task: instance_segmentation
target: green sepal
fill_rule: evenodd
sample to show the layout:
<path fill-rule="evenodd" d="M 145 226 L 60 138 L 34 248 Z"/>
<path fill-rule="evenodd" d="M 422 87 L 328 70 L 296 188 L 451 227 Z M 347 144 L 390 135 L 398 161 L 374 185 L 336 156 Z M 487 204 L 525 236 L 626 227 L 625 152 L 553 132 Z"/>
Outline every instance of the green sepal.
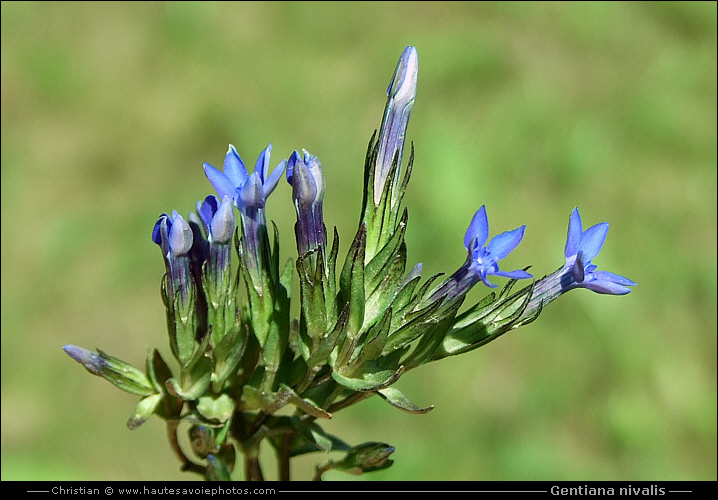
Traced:
<path fill-rule="evenodd" d="M 371 260 L 387 243 L 396 230 L 398 215 L 400 204 L 395 202 L 400 196 L 394 197 L 394 188 L 397 171 L 400 167 L 398 160 L 398 153 L 394 156 L 385 180 L 378 204 L 374 202 L 374 182 L 376 171 L 376 154 L 378 150 L 378 143 L 375 144 L 370 166 L 371 184 L 364 187 L 370 192 L 369 201 L 363 214 L 363 220 L 367 226 L 367 262 Z"/>
<path fill-rule="evenodd" d="M 335 347 L 344 341 L 346 334 L 345 326 L 349 316 L 349 308 L 345 307 L 338 319 L 333 329 L 329 334 L 324 336 L 319 343 L 318 347 L 306 357 L 307 366 L 313 369 L 319 368 L 327 363 Z"/>
<path fill-rule="evenodd" d="M 242 324 L 238 321 L 236 321 L 233 328 L 224 336 L 214 348 L 212 356 L 214 361 L 214 372 L 212 378 L 212 386 L 215 391 L 219 392 L 228 378 L 235 374 L 246 348 L 248 335 Z"/>
<path fill-rule="evenodd" d="M 129 364 L 105 353 L 98 348 L 97 352 L 101 361 L 101 367 L 99 372 L 91 371 L 92 373 L 100 376 L 122 390 L 135 395 L 144 396 L 148 396 L 158 393 L 153 384 L 143 372 Z"/>
<path fill-rule="evenodd" d="M 346 302 L 349 306 L 349 316 L 346 329 L 347 335 L 350 339 L 356 338 L 362 326 L 364 319 L 365 296 L 364 273 L 364 262 L 366 238 L 366 225 L 362 224 L 359 229 L 353 241 L 348 253 L 340 278 L 340 289 L 342 296 L 346 298 Z"/>
<path fill-rule="evenodd" d="M 388 337 L 392 316 L 392 310 L 390 306 L 379 322 L 372 326 L 368 331 L 361 350 L 356 359 L 352 361 L 352 366 L 359 366 L 368 361 L 374 360 L 380 356 L 386 343 Z"/>
<path fill-rule="evenodd" d="M 387 263 L 386 269 L 382 270 L 383 279 L 372 292 L 367 294 L 365 310 L 365 324 L 371 324 L 384 315 L 387 309 L 392 303 L 400 289 L 404 276 L 406 257 L 406 245 L 402 242 L 393 257 L 391 261 Z"/>
<path fill-rule="evenodd" d="M 361 366 L 362 373 L 356 374 L 353 373 L 351 377 L 344 376 L 336 371 L 332 371 L 332 376 L 336 382 L 345 387 L 355 391 L 369 392 L 378 390 L 393 384 L 404 373 L 404 367 L 401 366 L 397 369 L 383 367 L 377 360 L 373 360 L 367 362 Z"/>
<path fill-rule="evenodd" d="M 388 458 L 390 454 L 394 452 L 395 448 L 384 443 L 372 442 L 368 442 L 350 448 L 344 458 L 337 462 L 333 462 L 333 468 L 354 475 L 385 469 L 389 467 L 393 464 L 393 460 Z"/>
<path fill-rule="evenodd" d="M 438 273 L 428 278 L 426 282 L 413 294 L 413 291 L 420 280 L 420 275 L 413 278 L 408 284 L 413 283 L 410 287 L 412 293 L 408 298 L 405 294 L 408 292 L 400 291 L 394 303 L 393 307 L 395 311 L 394 315 L 395 319 L 392 324 L 391 331 L 395 331 L 401 326 L 407 322 L 406 318 L 414 315 L 429 304 L 424 299 L 430 287 L 436 279 L 443 275 L 443 273 Z M 402 295 L 401 300 L 398 296 Z M 437 302 L 433 300 L 431 303 Z"/>
<path fill-rule="evenodd" d="M 166 272 L 161 279 L 161 295 L 165 308 L 167 328 L 169 338 L 169 342 L 172 353 L 176 359 L 179 359 L 179 353 L 177 345 L 176 332 L 176 322 L 174 310 L 174 304 L 172 300 L 170 300 L 168 289 L 168 280 L 169 278 Z"/>
<path fill-rule="evenodd" d="M 309 422 L 297 416 L 280 416 L 268 422 L 272 429 L 280 432 L 270 434 L 269 441 L 275 449 L 282 450 L 284 444 L 284 438 L 287 434 L 291 434 L 291 439 L 289 443 L 289 458 L 316 452 L 345 451 L 349 449 L 349 445 L 340 439 L 326 432 L 315 422 Z"/>
<path fill-rule="evenodd" d="M 237 280 L 232 276 L 231 267 L 228 265 L 219 278 L 210 276 L 209 269 L 209 261 L 205 261 L 202 266 L 202 282 L 207 304 L 208 330 L 207 334 L 211 335 L 210 344 L 215 350 L 224 337 L 234 328 L 237 309 L 236 296 Z"/>
<path fill-rule="evenodd" d="M 361 216 L 363 221 L 367 220 L 368 215 L 367 211 L 374 207 L 374 201 L 373 197 L 374 189 L 374 184 L 376 165 L 376 161 L 378 150 L 376 138 L 378 131 L 375 129 L 370 139 L 365 157 L 364 172 L 364 186 L 362 203 Z"/>
<path fill-rule="evenodd" d="M 410 343 L 425 333 L 428 328 L 440 321 L 436 314 L 440 309 L 442 305 L 442 301 L 435 301 L 422 309 L 408 313 L 402 318 L 402 325 L 397 328 L 389 337 L 383 349 L 383 354 L 387 354 Z"/>
<path fill-rule="evenodd" d="M 403 311 L 412 299 L 413 293 L 421 278 L 421 274 L 412 275 L 412 273 L 418 273 L 415 267 L 403 280 L 398 287 L 398 289 L 391 303 L 392 307 L 395 311 Z"/>
<path fill-rule="evenodd" d="M 454 324 L 449 330 L 441 344 L 431 358 L 434 360 L 471 351 L 488 343 L 509 331 L 529 323 L 536 319 L 541 312 L 541 308 L 527 317 L 522 316 L 531 298 L 535 282 L 505 299 L 499 299 L 488 305 L 484 304 L 478 307 L 483 301 L 473 308 L 459 316 Z"/>
<path fill-rule="evenodd" d="M 347 444 L 335 437 L 328 434 L 315 422 L 308 423 L 294 416 L 291 419 L 292 424 L 298 432 L 297 437 L 297 443 L 291 443 L 294 445 L 290 449 L 290 456 L 294 456 L 305 453 L 317 451 L 329 452 L 333 450 L 349 448 Z"/>
<path fill-rule="evenodd" d="M 195 353 L 198 323 L 195 301 L 197 293 L 196 287 L 193 285 L 188 287 L 190 292 L 185 304 L 182 301 L 180 289 L 176 291 L 173 302 L 174 320 L 174 336 L 177 358 L 180 364 L 186 364 L 191 360 Z"/>
<path fill-rule="evenodd" d="M 424 408 L 422 408 L 416 405 L 412 402 L 401 392 L 397 389 L 390 387 L 377 390 L 376 393 L 391 405 L 404 411 L 413 414 L 423 414 L 430 411 L 434 408 L 434 404 Z"/>
<path fill-rule="evenodd" d="M 395 191 L 396 197 L 393 202 L 394 206 L 397 207 L 399 206 L 407 189 L 408 184 L 413 170 L 413 165 L 415 154 L 413 141 L 411 141 L 410 148 L 410 153 L 409 158 L 407 162 L 406 169 L 401 181 L 400 188 Z"/>
<path fill-rule="evenodd" d="M 451 326 L 454 321 L 455 316 L 463 301 L 463 296 L 461 299 L 449 303 L 450 305 L 436 314 L 435 318 L 426 323 L 426 329 L 410 354 L 403 362 L 407 370 L 421 365 L 431 360 L 432 356 L 444 339 L 447 331 Z"/>
<path fill-rule="evenodd" d="M 134 430 L 140 426 L 153 414 L 157 411 L 159 406 L 162 401 L 163 395 L 158 393 L 142 398 L 137 405 L 134 413 L 127 422 L 127 426 L 130 430 Z"/>
<path fill-rule="evenodd" d="M 205 393 L 211 381 L 212 369 L 212 360 L 204 354 L 206 348 L 209 341 L 209 336 L 206 336 L 201 346 L 197 350 L 193 358 L 181 369 L 179 381 L 175 378 L 170 379 L 170 383 L 175 393 L 183 399 L 189 401 L 197 399 Z"/>
<path fill-rule="evenodd" d="M 322 409 L 310 400 L 300 398 L 290 387 L 281 384 L 279 391 L 271 393 L 263 392 L 255 387 L 246 384 L 243 389 L 243 398 L 246 402 L 247 409 L 259 409 L 270 415 L 281 409 L 288 404 L 292 404 L 306 413 L 315 417 L 330 419 L 331 414 Z"/>
<path fill-rule="evenodd" d="M 326 334 L 328 328 L 327 307 L 327 298 L 330 303 L 335 299 L 326 289 L 326 278 L 323 272 L 323 252 L 319 249 L 298 258 L 296 264 L 300 282 L 302 318 L 306 333 L 310 339 L 317 339 Z M 312 274 L 312 270 L 309 260 L 316 253 L 316 274 Z"/>
<path fill-rule="evenodd" d="M 365 270 L 367 296 L 374 293 L 390 271 L 397 272 L 394 268 L 394 263 L 397 254 L 404 243 L 404 238 L 408 216 L 408 211 L 404 209 L 402 217 L 388 242 L 366 265 Z M 403 273 L 403 264 L 400 272 Z M 404 263 L 405 261 L 405 250 L 404 252 Z M 385 287 L 380 290 L 386 290 Z"/>

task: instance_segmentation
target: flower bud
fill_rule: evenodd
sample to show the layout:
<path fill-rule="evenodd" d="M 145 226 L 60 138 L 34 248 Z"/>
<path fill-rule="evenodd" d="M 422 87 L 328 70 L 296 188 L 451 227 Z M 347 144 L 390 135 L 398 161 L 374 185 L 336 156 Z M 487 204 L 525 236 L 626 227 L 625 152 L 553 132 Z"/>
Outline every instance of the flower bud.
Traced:
<path fill-rule="evenodd" d="M 376 163 L 376 170 L 374 184 L 374 202 L 378 205 L 393 162 L 396 158 L 399 168 L 401 165 L 408 123 L 416 95 L 418 72 L 418 55 L 415 47 L 407 46 L 403 52 L 398 63 L 387 91 L 388 98 L 379 135 L 378 144 L 379 148 Z M 399 173 L 398 167 L 395 173 L 395 180 L 398 179 Z M 392 200 L 397 197 L 391 195 Z"/>
<path fill-rule="evenodd" d="M 157 393 L 150 381 L 145 374 L 133 366 L 118 359 L 108 355 L 100 350 L 96 353 L 74 345 L 67 345 L 62 348 L 66 353 L 82 365 L 91 373 L 107 380 L 119 388 L 130 393 L 142 396 L 148 396 Z"/>
<path fill-rule="evenodd" d="M 287 164 L 286 179 L 293 189 L 293 195 L 297 217 L 297 222 L 295 226 L 295 231 L 297 242 L 297 248 L 300 256 L 325 245 L 326 237 L 323 219 L 323 198 L 325 190 L 325 178 L 323 174 L 321 164 L 317 157 L 304 150 L 303 159 L 296 150 L 290 157 Z"/>

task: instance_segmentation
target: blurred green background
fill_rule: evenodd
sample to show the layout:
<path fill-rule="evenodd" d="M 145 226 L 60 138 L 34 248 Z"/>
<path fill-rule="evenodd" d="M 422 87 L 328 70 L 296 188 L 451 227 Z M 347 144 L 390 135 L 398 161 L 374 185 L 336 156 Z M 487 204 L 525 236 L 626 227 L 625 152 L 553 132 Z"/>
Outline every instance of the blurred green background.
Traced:
<path fill-rule="evenodd" d="M 417 404 L 437 406 L 423 417 L 402 413 L 375 397 L 337 414 L 325 427 L 351 443 L 382 440 L 396 446 L 392 468 L 364 477 L 371 480 L 716 480 L 716 2 L 484 2 L 177 2 L 2 2 L 2 480 L 196 479 L 180 471 L 158 418 L 131 432 L 124 426 L 138 399 L 85 372 L 60 350 L 67 343 L 105 351 L 140 367 L 150 346 L 170 357 L 158 284 L 165 268 L 149 234 L 159 213 L 176 209 L 186 215 L 212 189 L 202 172 L 203 160 L 219 166 L 231 142 L 250 166 L 267 143 L 274 143 L 272 165 L 301 147 L 320 157 L 326 174 L 325 222 L 338 228 L 344 256 L 359 220 L 364 152 L 372 131 L 379 127 L 389 80 L 405 45 L 417 46 L 420 63 L 418 93 L 408 135 L 417 148 L 414 172 L 405 200 L 410 214 L 407 236 L 410 263 L 424 262 L 424 276 L 455 270 L 464 261 L 463 234 L 476 208 L 486 203 L 492 236 L 527 223 L 525 240 L 501 266 L 508 270 L 530 265 L 538 277 L 561 266 L 569 213 L 578 205 L 585 227 L 607 220 L 612 226 L 596 264 L 639 283 L 628 297 L 601 296 L 579 289 L 551 305 L 536 322 L 473 352 L 416 369 L 396 385 Z M 294 256 L 290 191 L 283 181 L 269 202 L 269 217 L 279 225 L 285 259 Z M 294 479 L 310 478 L 314 465 L 328 459 L 317 453 L 296 463 Z M 331 471 L 326 479 L 354 479 Z M 270 476 L 272 456 L 262 456 Z"/>

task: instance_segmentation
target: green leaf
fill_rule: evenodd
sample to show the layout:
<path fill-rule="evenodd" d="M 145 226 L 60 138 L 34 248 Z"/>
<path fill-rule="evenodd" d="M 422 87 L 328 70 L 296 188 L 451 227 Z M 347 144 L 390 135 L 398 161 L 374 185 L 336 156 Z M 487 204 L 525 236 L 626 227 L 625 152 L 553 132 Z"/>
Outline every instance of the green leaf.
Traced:
<path fill-rule="evenodd" d="M 234 401 L 226 394 L 221 394 L 217 397 L 211 396 L 205 396 L 198 399 L 196 409 L 204 418 L 211 421 L 226 422 L 231 416 L 234 410 Z"/>
<path fill-rule="evenodd" d="M 157 349 L 153 349 L 148 355 L 146 363 L 146 370 L 149 378 L 158 393 L 166 392 L 166 381 L 173 377 L 173 376 L 169 367 L 163 359 Z"/>
<path fill-rule="evenodd" d="M 390 387 L 389 387 L 376 391 L 378 395 L 388 402 L 389 404 L 406 412 L 414 414 L 423 414 L 431 411 L 434 407 L 433 405 L 423 408 L 419 407 L 413 403 L 402 393 L 397 389 Z"/>
<path fill-rule="evenodd" d="M 243 396 L 247 403 L 249 409 L 255 408 L 260 409 L 266 413 L 272 414 L 290 403 L 308 414 L 318 418 L 331 418 L 331 414 L 327 412 L 308 399 L 303 399 L 296 394 L 292 389 L 282 384 L 279 391 L 271 393 L 266 393 L 252 386 L 246 385 L 243 389 Z"/>
<path fill-rule="evenodd" d="M 135 412 L 132 417 L 131 416 L 126 425 L 130 430 L 134 430 L 144 423 L 158 408 L 162 400 L 163 394 L 153 394 L 140 400 L 136 407 Z"/>
<path fill-rule="evenodd" d="M 398 369 L 384 368 L 374 361 L 369 361 L 360 368 L 367 370 L 357 375 L 350 377 L 345 376 L 335 371 L 332 372 L 332 376 L 337 383 L 352 390 L 365 392 L 378 390 L 393 384 L 404 373 L 404 367 L 400 366 Z"/>
<path fill-rule="evenodd" d="M 173 388 L 176 393 L 185 400 L 191 401 L 197 399 L 204 394 L 210 384 L 212 371 L 212 361 L 207 356 L 201 356 L 183 369 L 180 374 L 180 380 L 170 379 Z"/>

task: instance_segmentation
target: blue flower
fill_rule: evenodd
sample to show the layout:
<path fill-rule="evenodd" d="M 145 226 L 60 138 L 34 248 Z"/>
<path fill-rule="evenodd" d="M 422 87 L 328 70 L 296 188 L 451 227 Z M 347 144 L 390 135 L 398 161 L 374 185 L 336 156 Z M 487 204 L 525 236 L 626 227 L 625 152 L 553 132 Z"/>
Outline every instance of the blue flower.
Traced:
<path fill-rule="evenodd" d="M 252 275 L 255 286 L 259 286 L 259 275 L 268 264 L 263 261 L 263 255 L 269 251 L 269 245 L 266 230 L 266 218 L 265 211 L 266 199 L 274 190 L 285 168 L 286 160 L 282 160 L 270 174 L 269 165 L 272 145 L 270 143 L 260 154 L 255 166 L 255 171 L 249 175 L 243 161 L 234 147 L 230 145 L 224 160 L 224 172 L 220 171 L 208 163 L 204 162 L 204 169 L 205 173 L 221 199 L 230 198 L 240 211 L 242 226 L 242 232 L 243 260 L 247 268 Z"/>
<path fill-rule="evenodd" d="M 506 257 L 519 244 L 523 237 L 525 225 L 514 230 L 505 232 L 492 238 L 487 245 L 483 246 L 488 238 L 488 221 L 484 205 L 475 214 L 468 228 L 464 238 L 464 243 L 469 255 L 467 261 L 469 272 L 477 276 L 488 287 L 497 287 L 488 281 L 487 276 L 492 275 L 506 277 L 514 279 L 523 279 L 533 277 L 528 273 L 522 270 L 517 270 L 508 272 L 499 270 L 498 261 Z"/>
<path fill-rule="evenodd" d="M 590 262 L 598 255 L 605 241 L 609 225 L 605 222 L 597 224 L 583 231 L 581 219 L 577 208 L 573 209 L 570 218 L 567 239 L 564 253 L 565 257 L 564 273 L 573 279 L 568 281 L 564 280 L 564 286 L 572 288 L 581 287 L 603 294 L 624 295 L 631 291 L 627 286 L 634 286 L 637 284 L 625 277 L 605 271 L 596 271 L 597 266 Z"/>
<path fill-rule="evenodd" d="M 267 198 L 275 188 L 286 164 L 286 160 L 282 160 L 273 171 L 269 173 L 269 165 L 272 146 L 270 143 L 260 154 L 256 163 L 254 172 L 249 175 L 244 163 L 233 145 L 229 145 L 225 158 L 222 172 L 205 161 L 204 170 L 207 177 L 221 199 L 228 196 L 243 213 L 248 209 L 259 209 L 264 208 Z"/>
<path fill-rule="evenodd" d="M 293 195 L 297 216 L 297 222 L 295 226 L 295 231 L 298 251 L 300 256 L 325 244 L 326 240 L 325 229 L 323 219 L 323 198 L 325 190 L 325 179 L 322 171 L 322 167 L 317 157 L 303 149 L 304 157 L 300 156 L 295 150 L 288 160 L 286 174 L 287 181 L 293 187 Z"/>
<path fill-rule="evenodd" d="M 498 261 L 506 257 L 519 244 L 523 237 L 525 225 L 513 230 L 502 233 L 492 238 L 484 247 L 489 235 L 488 221 L 484 205 L 475 214 L 465 234 L 464 243 L 468 253 L 467 259 L 463 265 L 435 291 L 431 294 L 430 299 L 436 299 L 446 295 L 447 301 L 465 294 L 474 285 L 480 281 L 490 288 L 498 286 L 488 281 L 488 276 L 493 275 L 516 279 L 532 278 L 532 275 L 522 270 L 506 271 L 500 271 Z"/>
<path fill-rule="evenodd" d="M 619 275 L 605 271 L 596 271 L 597 266 L 591 262 L 599 253 L 605 241 L 609 225 L 605 222 L 594 225 L 584 231 L 578 209 L 574 208 L 570 216 L 567 239 L 564 252 L 565 262 L 563 266 L 553 273 L 536 282 L 531 298 L 522 316 L 526 317 L 531 316 L 539 307 L 543 307 L 567 292 L 576 288 L 585 288 L 601 294 L 624 295 L 632 291 L 627 287 L 637 285 L 629 279 Z"/>

